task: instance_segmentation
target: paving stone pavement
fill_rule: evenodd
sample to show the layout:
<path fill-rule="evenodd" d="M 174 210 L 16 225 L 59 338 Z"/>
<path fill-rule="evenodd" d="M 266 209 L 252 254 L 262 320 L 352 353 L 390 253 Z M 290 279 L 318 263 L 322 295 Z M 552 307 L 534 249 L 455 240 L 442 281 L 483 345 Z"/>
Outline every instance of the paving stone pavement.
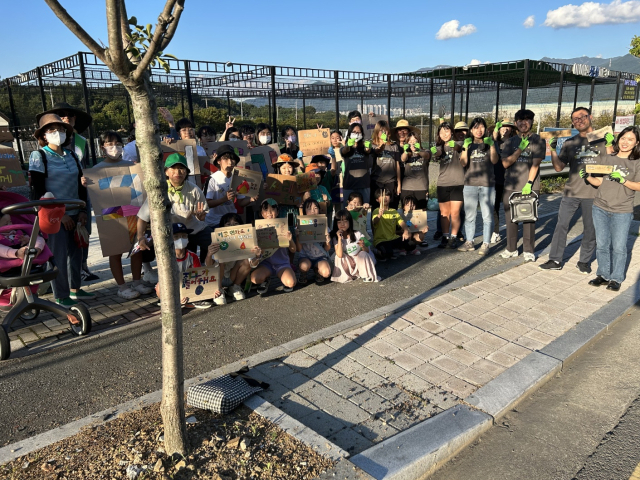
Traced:
<path fill-rule="evenodd" d="M 631 250 L 627 279 L 619 292 L 589 286 L 587 281 L 595 275 L 583 275 L 576 268 L 578 253 L 574 254 L 561 271 L 543 271 L 538 268 L 546 257 L 427 300 L 409 309 L 341 335 L 311 345 L 286 357 L 254 367 L 249 374 L 270 384 L 271 388 L 259 395 L 353 455 L 454 405 L 534 351 L 543 347 L 576 325 L 629 288 L 635 288 L 640 274 L 640 240 L 633 234 L 628 237 Z"/>

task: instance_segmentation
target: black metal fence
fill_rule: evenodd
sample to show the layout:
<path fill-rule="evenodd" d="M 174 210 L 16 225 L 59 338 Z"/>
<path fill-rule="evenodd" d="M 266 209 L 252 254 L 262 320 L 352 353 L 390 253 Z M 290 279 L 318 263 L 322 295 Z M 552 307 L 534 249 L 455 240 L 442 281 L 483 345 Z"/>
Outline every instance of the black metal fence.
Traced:
<path fill-rule="evenodd" d="M 227 115 L 239 118 L 239 123 L 262 121 L 269 124 L 275 134 L 285 125 L 290 124 L 297 128 L 313 128 L 317 123 L 338 128 L 347 128 L 346 112 L 353 110 L 389 115 L 392 125 L 401 117 L 422 131 L 423 143 L 433 143 L 439 117 L 455 122 L 483 115 L 490 123 L 498 119 L 511 118 L 516 110 L 526 107 L 537 113 L 534 128 L 570 126 L 570 113 L 576 105 L 591 107 L 598 127 L 614 123 L 617 115 L 632 113 L 638 98 L 638 88 L 633 89 L 636 74 L 530 60 L 438 69 L 397 74 L 360 72 L 186 60 L 169 60 L 170 74 L 159 68 L 152 69 L 152 82 L 158 105 L 167 107 L 176 117 L 188 116 L 197 126 L 208 124 L 222 132 Z M 4 80 L 0 88 L 0 111 L 8 115 L 21 158 L 25 159 L 34 146 L 32 134 L 35 129 L 35 115 L 61 100 L 82 108 L 93 115 L 94 123 L 85 135 L 91 138 L 91 157 L 96 160 L 95 136 L 106 129 L 127 131 L 134 119 L 129 97 L 117 78 L 91 53 L 79 53 Z"/>

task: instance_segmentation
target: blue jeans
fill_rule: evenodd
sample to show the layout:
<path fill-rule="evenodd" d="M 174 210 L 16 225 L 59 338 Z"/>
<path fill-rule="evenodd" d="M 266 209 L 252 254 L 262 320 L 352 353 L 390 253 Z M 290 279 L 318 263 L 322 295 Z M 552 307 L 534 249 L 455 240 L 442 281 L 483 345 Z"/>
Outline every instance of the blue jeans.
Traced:
<path fill-rule="evenodd" d="M 495 201 L 495 187 L 473 186 L 465 186 L 463 190 L 465 217 L 464 227 L 466 240 L 473 242 L 475 235 L 476 226 L 477 208 L 478 202 L 480 205 L 483 223 L 483 243 L 489 243 L 493 229 L 493 213 Z"/>
<path fill-rule="evenodd" d="M 625 280 L 625 275 L 627 255 L 627 242 L 629 231 L 630 223 L 633 217 L 633 213 L 613 213 L 602 209 L 594 205 L 592 211 L 594 225 L 596 237 L 596 257 L 598 264 L 598 268 L 596 274 L 607 280 L 621 283 Z"/>

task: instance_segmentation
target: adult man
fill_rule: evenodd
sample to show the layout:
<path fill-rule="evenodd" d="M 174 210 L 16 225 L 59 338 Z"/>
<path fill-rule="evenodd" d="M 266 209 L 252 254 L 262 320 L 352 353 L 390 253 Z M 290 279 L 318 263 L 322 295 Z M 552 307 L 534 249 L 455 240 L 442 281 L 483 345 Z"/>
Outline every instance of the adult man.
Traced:
<path fill-rule="evenodd" d="M 556 152 L 557 138 L 551 138 L 549 142 L 551 149 L 551 157 L 554 168 L 559 173 L 569 164 L 569 178 L 565 186 L 559 210 L 548 261 L 538 268 L 545 270 L 561 270 L 567 235 L 572 217 L 580 208 L 583 221 L 583 235 L 580 251 L 580 261 L 576 264 L 579 271 L 584 274 L 592 273 L 590 265 L 596 246 L 596 238 L 592 215 L 592 208 L 597 189 L 580 177 L 579 172 L 585 164 L 595 164 L 597 157 L 605 147 L 605 139 L 600 139 L 593 142 L 588 141 L 587 134 L 593 131 L 591 114 L 589 109 L 584 107 L 577 107 L 571 114 L 572 123 L 579 133 L 564 142 L 559 156 Z"/>
<path fill-rule="evenodd" d="M 515 122 L 519 133 L 504 143 L 501 155 L 502 163 L 506 170 L 503 201 L 504 205 L 507 235 L 507 249 L 501 254 L 502 258 L 518 257 L 517 243 L 518 237 L 518 225 L 512 222 L 509 201 L 510 195 L 518 191 L 523 195 L 529 195 L 533 191 L 539 194 L 540 189 L 539 168 L 546 152 L 546 143 L 536 134 L 532 134 L 531 130 L 535 113 L 527 109 L 517 111 L 515 115 Z M 535 261 L 534 247 L 535 243 L 535 222 L 523 223 L 523 246 L 525 263 Z"/>

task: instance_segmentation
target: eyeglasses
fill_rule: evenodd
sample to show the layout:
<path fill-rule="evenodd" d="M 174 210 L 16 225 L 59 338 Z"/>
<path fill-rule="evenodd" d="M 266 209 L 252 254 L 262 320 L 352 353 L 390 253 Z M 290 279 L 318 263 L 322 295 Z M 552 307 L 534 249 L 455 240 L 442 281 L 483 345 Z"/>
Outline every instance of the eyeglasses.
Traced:
<path fill-rule="evenodd" d="M 589 115 L 583 115 L 579 117 L 575 117 L 571 120 L 574 122 L 581 122 L 585 120 L 586 119 L 588 119 Z"/>

